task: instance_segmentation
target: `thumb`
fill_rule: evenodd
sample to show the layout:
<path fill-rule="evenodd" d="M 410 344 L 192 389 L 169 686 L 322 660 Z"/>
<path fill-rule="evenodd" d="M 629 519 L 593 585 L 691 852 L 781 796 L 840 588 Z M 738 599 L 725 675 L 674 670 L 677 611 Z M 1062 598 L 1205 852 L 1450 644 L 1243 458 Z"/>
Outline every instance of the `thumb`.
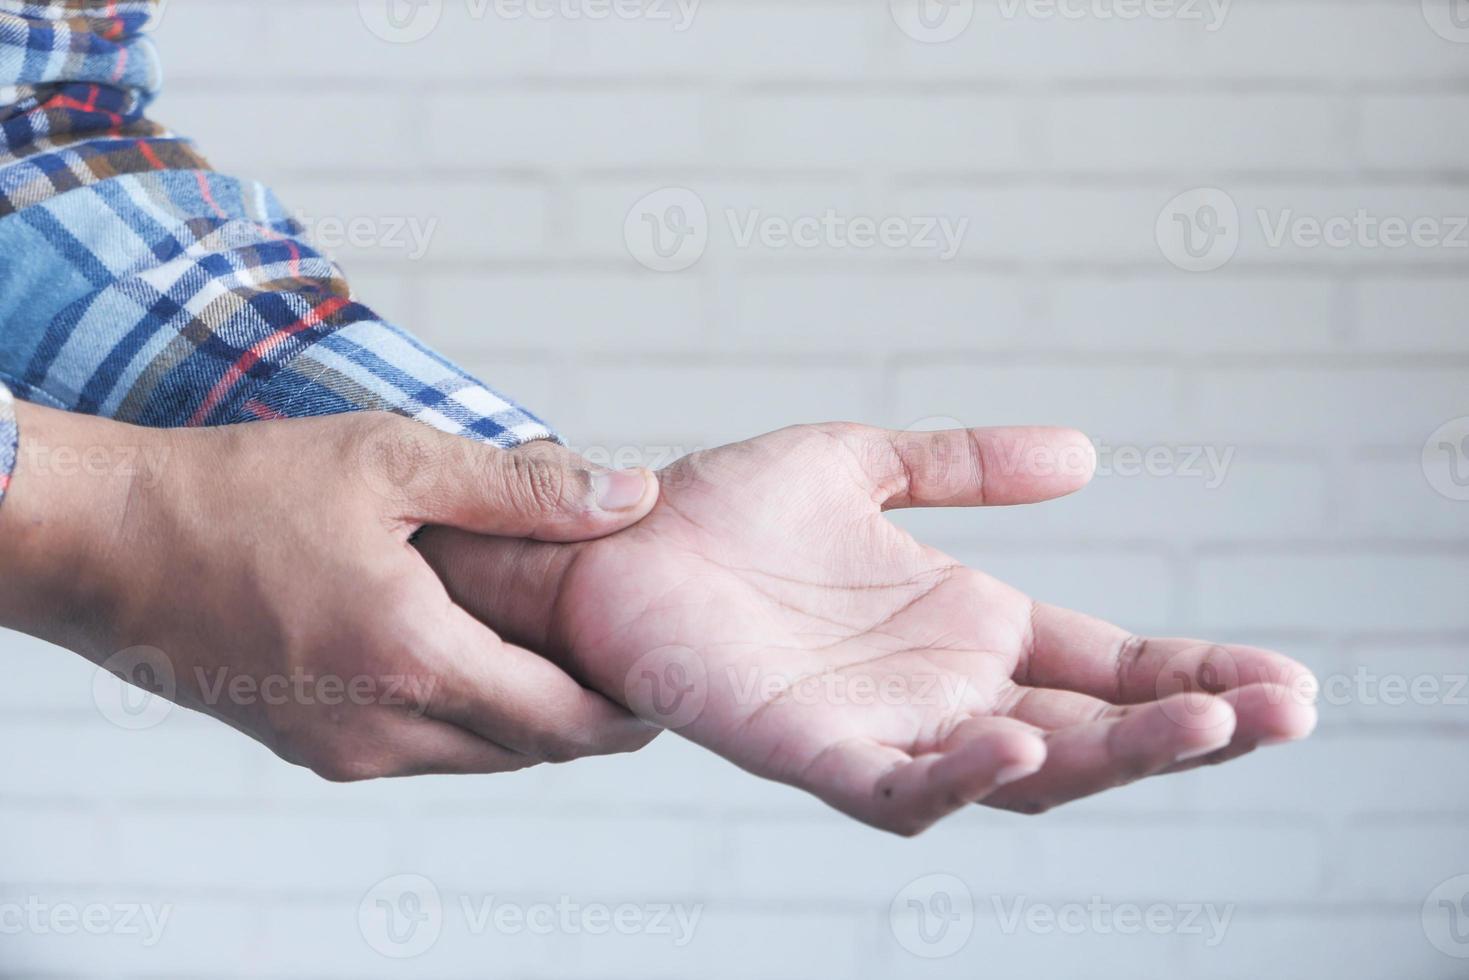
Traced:
<path fill-rule="evenodd" d="M 410 454 L 417 473 L 397 485 L 395 517 L 414 525 L 442 525 L 486 535 L 564 542 L 588 540 L 612 534 L 638 522 L 650 512 L 658 498 L 659 481 L 648 469 L 609 470 L 596 466 L 562 446 L 546 441 L 531 442 L 509 451 L 411 423 L 393 434 L 417 444 Z"/>

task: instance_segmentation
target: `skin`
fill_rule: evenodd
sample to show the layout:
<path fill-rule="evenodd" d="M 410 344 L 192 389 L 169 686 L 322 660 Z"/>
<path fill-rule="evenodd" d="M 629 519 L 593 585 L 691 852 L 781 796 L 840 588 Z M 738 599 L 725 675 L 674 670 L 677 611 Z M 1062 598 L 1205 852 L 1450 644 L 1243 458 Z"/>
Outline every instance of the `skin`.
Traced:
<path fill-rule="evenodd" d="M 661 474 L 662 492 L 653 512 L 636 527 L 602 540 L 566 545 L 488 538 L 449 529 L 432 529 L 417 543 L 460 604 L 646 719 L 703 745 L 756 775 L 797 786 L 870 825 L 909 836 L 973 802 L 1032 814 L 1139 778 L 1234 758 L 1262 745 L 1303 738 L 1315 727 L 1315 681 L 1302 665 L 1272 651 L 1186 639 L 1142 638 L 1094 618 L 1042 603 L 917 541 L 883 517 L 893 507 L 1027 505 L 1075 491 L 1088 481 L 1096 461 L 1082 434 L 1053 428 L 898 434 L 847 424 L 795 427 L 687 458 Z"/>
<path fill-rule="evenodd" d="M 370 414 L 200 430 L 149 430 L 20 403 L 21 455 L 0 513 L 0 539 L 6 543 L 6 588 L 0 591 L 0 623 L 61 644 L 179 703 L 212 715 L 263 742 L 283 758 L 337 781 L 427 773 L 494 772 L 641 747 L 656 732 L 543 658 L 509 643 L 456 605 L 408 540 L 425 523 L 560 541 L 592 538 L 633 524 L 652 507 L 658 486 L 649 472 L 607 475 L 551 447 L 536 445 L 511 453 L 442 434 L 394 416 Z"/>

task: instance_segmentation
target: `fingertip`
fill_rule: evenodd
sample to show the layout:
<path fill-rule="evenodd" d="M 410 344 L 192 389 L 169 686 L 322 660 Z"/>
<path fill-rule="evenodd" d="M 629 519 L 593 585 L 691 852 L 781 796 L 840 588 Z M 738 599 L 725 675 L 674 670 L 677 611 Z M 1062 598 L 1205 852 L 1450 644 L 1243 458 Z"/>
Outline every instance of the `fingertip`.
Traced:
<path fill-rule="evenodd" d="M 1269 729 L 1260 740 L 1259 744 L 1269 746 L 1304 740 L 1313 734 L 1319 722 L 1319 712 L 1315 704 L 1293 704 L 1277 713 Z"/>
<path fill-rule="evenodd" d="M 1083 432 L 1070 428 L 1038 426 L 997 431 L 996 450 L 986 458 L 987 476 L 991 477 L 990 502 L 1000 504 L 1039 503 L 1067 496 L 1080 490 L 1092 480 L 1098 465 L 1097 449 L 1091 439 Z"/>
<path fill-rule="evenodd" d="M 1175 723 L 1184 733 L 1183 745 L 1174 760 L 1180 762 L 1199 757 L 1229 745 L 1238 725 L 1238 716 L 1232 705 L 1223 699 L 1211 696 L 1200 705 L 1196 695 L 1176 695 L 1162 703 L 1166 712 L 1172 702 L 1174 707 L 1182 698 L 1194 701 L 1187 709 L 1187 721 L 1181 721 L 1177 715 L 1169 715 Z"/>
<path fill-rule="evenodd" d="M 1006 785 L 1035 774 L 1044 766 L 1048 752 L 1047 742 L 1038 735 L 1028 734 L 1014 739 L 1007 746 L 994 779 L 995 787 Z"/>

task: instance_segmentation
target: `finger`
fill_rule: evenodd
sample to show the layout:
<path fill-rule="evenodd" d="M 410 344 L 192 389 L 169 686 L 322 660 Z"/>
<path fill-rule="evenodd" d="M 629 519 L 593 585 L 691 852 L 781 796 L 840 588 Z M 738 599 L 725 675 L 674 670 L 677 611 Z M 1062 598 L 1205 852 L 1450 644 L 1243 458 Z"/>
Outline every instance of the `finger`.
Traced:
<path fill-rule="evenodd" d="M 1235 713 L 1227 702 L 1205 694 L 1188 706 L 1180 702 L 1192 696 L 1180 695 L 1162 702 L 1120 709 L 1105 719 L 1054 731 L 1047 739 L 1047 762 L 1038 773 L 997 790 L 982 802 L 988 805 L 1030 813 L 1039 813 L 1066 802 L 1124 785 L 1159 772 L 1178 763 L 1228 746 L 1235 728 Z"/>
<path fill-rule="evenodd" d="M 840 743 L 823 751 L 803 773 L 798 783 L 842 812 L 878 828 L 908 836 L 919 833 L 944 816 L 985 797 L 998 787 L 1038 771 L 1044 761 L 1047 747 L 1031 727 L 1002 718 L 983 718 L 967 721 L 935 752 L 914 757 L 902 749 L 861 739 Z"/>
<path fill-rule="evenodd" d="M 647 470 L 607 470 L 593 465 L 565 448 L 549 441 L 534 441 L 509 451 L 459 436 L 443 433 L 421 424 L 395 418 L 369 423 L 365 438 L 370 448 L 362 450 L 369 466 L 386 467 L 390 472 L 375 474 L 374 481 L 394 487 L 395 518 L 411 526 L 444 525 L 482 534 L 563 542 L 588 540 L 614 533 L 639 521 L 655 506 L 659 481 Z"/>
<path fill-rule="evenodd" d="M 601 695 L 585 688 L 551 662 L 525 649 L 504 642 L 458 607 L 452 607 L 445 625 L 450 641 L 438 659 L 446 664 L 430 697 L 428 715 L 452 723 L 490 741 L 540 761 L 562 762 L 586 756 L 635 751 L 650 742 L 658 732 Z"/>
<path fill-rule="evenodd" d="M 1017 686 L 1010 694 L 1007 707 L 1002 710 L 1003 715 L 1047 731 L 1053 731 L 1102 720 L 1115 714 L 1117 706 L 1101 699 L 1071 691 L 1045 688 L 1026 688 Z"/>
<path fill-rule="evenodd" d="M 1202 756 L 1166 767 L 1158 774 L 1169 774 L 1207 765 L 1217 765 L 1252 752 L 1255 748 L 1303 739 L 1311 734 L 1318 722 L 1315 705 L 1302 699 L 1295 689 L 1269 684 L 1252 684 L 1217 695 L 1235 710 L 1237 724 L 1229 744 Z M 1106 701 L 1076 692 L 1051 689 L 1016 689 L 1005 712 L 1007 716 L 1049 731 L 1100 721 L 1117 715 L 1118 708 Z M 1205 698 L 1176 702 L 1180 708 L 1186 705 L 1201 706 Z"/>
<path fill-rule="evenodd" d="M 395 733 L 394 750 L 400 761 L 391 776 L 398 777 L 444 774 L 485 774 L 513 772 L 535 765 L 538 760 L 526 755 L 512 751 L 450 723 L 424 718 L 405 724 Z"/>
<path fill-rule="evenodd" d="M 1141 637 L 1094 617 L 1052 605 L 1036 603 L 1031 614 L 1032 639 L 1019 661 L 1015 678 L 1026 686 L 1072 690 L 1121 704 L 1138 704 L 1182 692 L 1198 691 L 1216 693 L 1254 683 L 1267 683 L 1298 689 L 1302 698 L 1315 701 L 1316 679 L 1305 666 L 1272 650 L 1249 646 L 1212 643 L 1194 639 Z"/>
<path fill-rule="evenodd" d="M 869 475 L 876 481 L 879 500 L 886 510 L 898 508 L 1008 505 L 1041 502 L 1074 492 L 1090 481 L 1096 465 L 1096 451 L 1085 435 L 1072 429 L 1041 427 L 986 428 L 930 432 L 912 431 L 897 432 L 856 427 L 845 436 L 859 453 Z"/>
<path fill-rule="evenodd" d="M 1217 765 L 1244 756 L 1257 748 L 1302 740 L 1314 732 L 1318 719 L 1316 705 L 1302 701 L 1294 690 L 1270 684 L 1253 684 L 1218 695 L 1234 708 L 1238 721 L 1235 733 L 1229 745 L 1210 753 L 1170 766 L 1164 773 L 1176 773 L 1203 766 Z"/>

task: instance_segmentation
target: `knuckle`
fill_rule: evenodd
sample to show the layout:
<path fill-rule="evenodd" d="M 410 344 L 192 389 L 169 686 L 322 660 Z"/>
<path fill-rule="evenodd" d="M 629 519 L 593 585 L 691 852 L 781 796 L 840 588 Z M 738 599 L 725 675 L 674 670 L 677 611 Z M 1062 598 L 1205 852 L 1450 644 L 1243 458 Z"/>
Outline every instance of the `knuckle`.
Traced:
<path fill-rule="evenodd" d="M 552 763 L 564 763 L 602 752 L 602 747 L 598 740 L 587 731 L 578 729 L 543 734 L 537 744 L 537 754 L 546 761 Z"/>
<path fill-rule="evenodd" d="M 509 471 L 511 481 L 510 494 L 512 502 L 525 512 L 536 514 L 550 513 L 559 509 L 567 489 L 568 478 L 564 468 L 543 455 L 532 453 L 511 453 Z"/>
<path fill-rule="evenodd" d="M 638 731 L 623 738 L 614 745 L 607 750 L 619 754 L 624 754 L 638 751 L 650 744 L 662 733 L 661 729 L 647 727 L 645 731 Z"/>
<path fill-rule="evenodd" d="M 1030 798 L 1018 801 L 1005 807 L 1016 813 L 1027 816 L 1040 816 L 1050 811 L 1056 805 L 1054 801 Z"/>
<path fill-rule="evenodd" d="M 906 839 L 911 839 L 920 835 L 929 826 L 928 822 L 918 818 L 904 817 L 891 822 L 887 829 L 896 835 Z"/>
<path fill-rule="evenodd" d="M 381 756 L 374 756 L 349 749 L 329 749 L 311 757 L 307 766 L 320 778 L 332 783 L 353 783 L 388 777 L 396 773 L 396 767 L 391 759 Z"/>
<path fill-rule="evenodd" d="M 345 451 L 371 485 L 386 491 L 400 491 L 417 490 L 417 482 L 431 471 L 434 461 L 434 449 L 425 426 L 389 412 L 369 412 L 356 419 L 346 428 Z"/>

